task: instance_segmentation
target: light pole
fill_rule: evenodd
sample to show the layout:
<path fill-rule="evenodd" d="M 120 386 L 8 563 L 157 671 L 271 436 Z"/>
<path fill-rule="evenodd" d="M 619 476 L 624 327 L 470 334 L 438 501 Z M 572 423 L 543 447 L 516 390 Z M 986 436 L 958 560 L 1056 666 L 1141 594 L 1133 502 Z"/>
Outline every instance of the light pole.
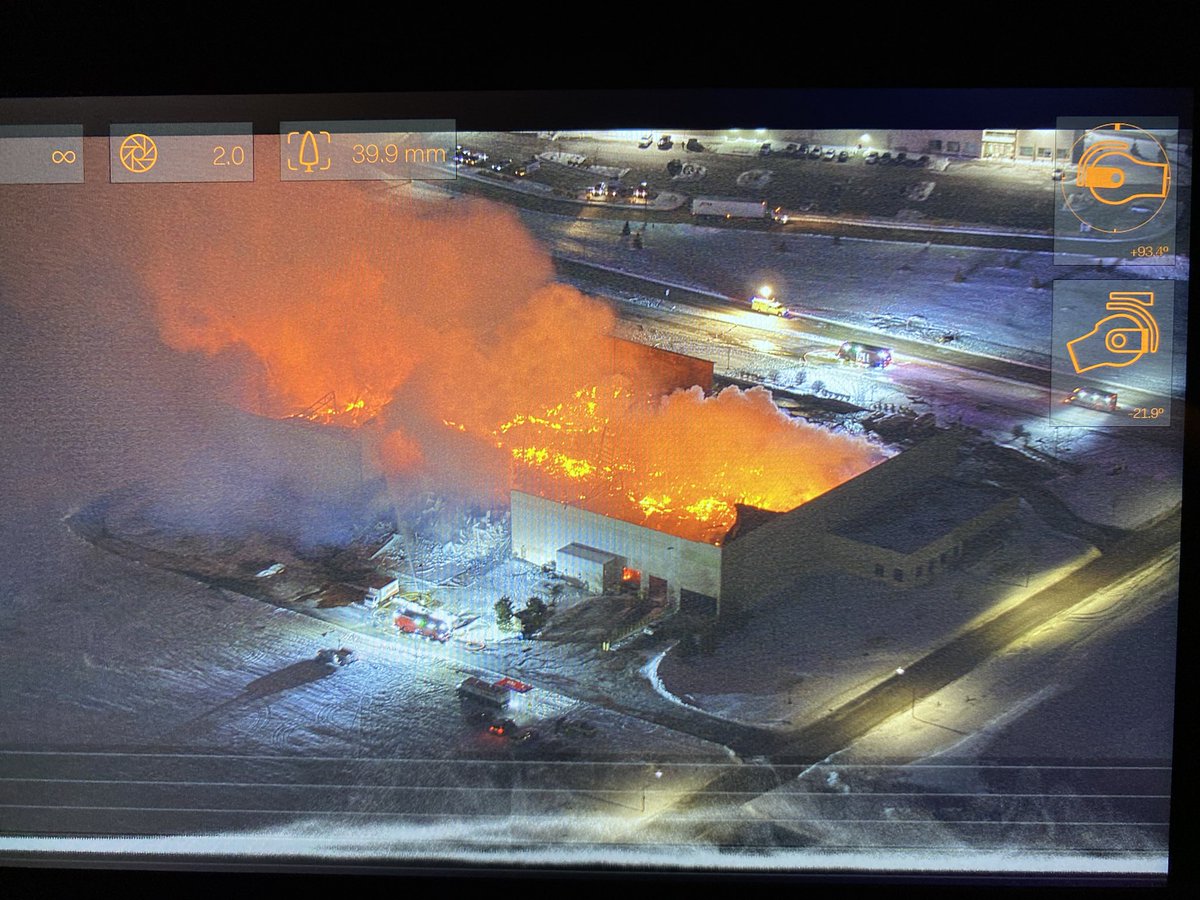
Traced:
<path fill-rule="evenodd" d="M 641 795 L 641 811 L 643 814 L 646 810 L 646 787 L 643 783 Z M 656 769 L 653 776 L 657 779 L 661 779 L 663 775 L 662 769 Z"/>
<path fill-rule="evenodd" d="M 913 719 L 915 719 L 915 687 L 909 683 L 908 685 L 910 692 L 911 698 L 910 713 Z M 895 673 L 899 676 L 903 676 L 906 671 L 903 667 L 898 667 Z"/>

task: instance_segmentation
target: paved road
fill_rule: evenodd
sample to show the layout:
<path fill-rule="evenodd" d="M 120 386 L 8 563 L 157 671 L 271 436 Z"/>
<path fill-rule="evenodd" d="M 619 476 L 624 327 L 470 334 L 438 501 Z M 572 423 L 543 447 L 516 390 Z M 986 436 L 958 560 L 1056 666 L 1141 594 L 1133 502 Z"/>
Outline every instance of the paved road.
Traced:
<path fill-rule="evenodd" d="M 777 153 L 764 157 L 756 153 L 713 152 L 719 140 L 706 152 L 686 152 L 682 139 L 669 151 L 636 148 L 635 142 L 601 141 L 575 137 L 551 141 L 528 135 L 486 133 L 462 136 L 472 149 L 484 149 L 495 158 L 525 159 L 541 151 L 560 151 L 584 155 L 594 164 L 629 169 L 624 184 L 648 181 L 652 191 L 668 191 L 693 196 L 720 196 L 765 199 L 771 207 L 781 206 L 790 212 L 811 207 L 817 213 L 787 226 L 786 231 L 850 234 L 908 240 L 932 222 L 944 222 L 940 231 L 925 234 L 921 241 L 949 241 L 966 245 L 1050 249 L 1051 239 L 1038 230 L 1050 231 L 1057 193 L 1048 168 L 1036 167 L 1016 169 L 971 161 L 953 162 L 951 170 L 867 164 L 857 155 L 844 163 L 789 158 Z M 576 195 L 602 178 L 596 172 L 545 163 L 529 180 L 544 182 L 560 192 L 556 211 L 570 211 L 564 195 Z M 482 169 L 467 169 L 457 182 L 466 190 L 495 197 L 516 193 L 506 186 L 511 180 Z M 700 181 L 675 180 L 666 173 L 667 160 L 704 167 L 706 173 Z M 921 214 L 921 220 L 911 224 L 900 221 L 883 230 L 844 221 L 866 217 L 886 222 L 905 210 Z M 590 206 L 606 217 L 643 219 L 643 206 Z M 955 226 L 959 222 L 995 223 L 1006 235 L 967 235 Z M 648 220 L 666 222 L 691 221 L 689 200 L 676 212 L 649 212 Z M 905 190 L 924 181 L 936 185 L 927 200 L 918 202 L 904 198 Z M 758 189 L 741 183 L 750 170 L 769 174 Z M 517 205 L 527 205 L 528 199 L 509 199 Z"/>
<path fill-rule="evenodd" d="M 1049 388 L 1051 372 L 1047 369 L 1019 362 L 963 352 L 949 347 L 889 336 L 885 341 L 895 352 L 1008 379 L 1038 387 Z M 654 279 L 615 271 L 576 260 L 555 256 L 555 265 L 560 276 L 583 282 L 590 281 L 602 283 L 612 289 L 623 290 L 650 297 L 663 297 L 664 286 Z M 854 340 L 869 344 L 878 344 L 886 339 L 878 333 L 801 314 L 780 323 L 794 332 L 828 336 L 829 341 Z M 671 303 L 728 311 L 737 300 L 671 285 Z"/>
<path fill-rule="evenodd" d="M 583 815 L 615 809 L 640 810 L 642 784 L 651 767 L 636 761 L 567 760 L 547 762 L 505 755 L 504 739 L 484 737 L 479 742 L 495 744 L 491 759 L 285 755 L 156 751 L 0 751 L 0 847 L 5 835 L 139 835 L 216 833 L 256 828 L 288 828 L 298 821 L 357 827 L 404 824 L 429 827 L 431 848 L 461 847 L 470 833 L 444 823 L 461 822 L 481 831 L 513 815 L 554 820 L 568 807 Z M 686 778 L 686 769 L 676 764 L 671 775 Z"/>
<path fill-rule="evenodd" d="M 728 227 L 734 229 L 772 231 L 777 233 L 833 235 L 864 239 L 942 244 L 990 249 L 1044 252 L 1053 250 L 1053 238 L 1045 235 L 1023 235 L 1012 233 L 989 234 L 975 230 L 969 232 L 950 227 L 932 231 L 927 223 L 910 228 L 901 223 L 889 226 L 878 224 L 855 224 L 843 218 L 823 218 L 806 216 L 783 226 L 749 221 L 724 223 L 719 220 L 706 219 L 702 224 L 712 227 Z M 479 196 L 512 206 L 555 215 L 577 216 L 586 208 L 588 217 L 621 221 L 697 224 L 697 219 L 690 214 L 690 203 L 676 210 L 669 211 L 601 204 L 584 204 L 565 198 L 509 189 L 501 183 L 466 177 L 454 181 L 454 191 Z M 1073 252 L 1087 252 L 1089 247 L 1072 247 Z"/>
<path fill-rule="evenodd" d="M 778 785 L 781 776 L 772 766 L 808 767 L 847 747 L 891 717 L 915 705 L 921 699 L 964 676 L 1007 645 L 1058 614 L 1132 572 L 1180 539 L 1180 510 L 1179 506 L 1155 523 L 1124 538 L 1096 559 L 1012 608 L 911 664 L 902 676 L 892 677 L 794 735 L 782 736 L 764 754 L 769 764 L 728 771 L 696 794 L 682 801 L 678 806 L 702 817 L 728 806 L 731 792 L 743 802 Z"/>

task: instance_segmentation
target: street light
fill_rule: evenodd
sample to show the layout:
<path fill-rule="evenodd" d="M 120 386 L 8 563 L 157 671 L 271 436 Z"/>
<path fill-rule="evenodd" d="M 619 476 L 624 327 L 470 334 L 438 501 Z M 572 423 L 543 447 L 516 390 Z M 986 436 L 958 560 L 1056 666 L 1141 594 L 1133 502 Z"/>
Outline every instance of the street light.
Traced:
<path fill-rule="evenodd" d="M 644 814 L 646 810 L 646 787 L 643 783 L 641 795 L 641 810 Z M 654 773 L 654 777 L 657 779 L 661 779 L 663 772 L 657 769 Z"/>
<path fill-rule="evenodd" d="M 911 715 L 915 720 L 915 686 L 910 684 L 908 685 L 911 695 L 911 702 L 910 711 Z M 906 671 L 903 667 L 899 667 L 895 670 L 897 676 L 903 676 Z"/>

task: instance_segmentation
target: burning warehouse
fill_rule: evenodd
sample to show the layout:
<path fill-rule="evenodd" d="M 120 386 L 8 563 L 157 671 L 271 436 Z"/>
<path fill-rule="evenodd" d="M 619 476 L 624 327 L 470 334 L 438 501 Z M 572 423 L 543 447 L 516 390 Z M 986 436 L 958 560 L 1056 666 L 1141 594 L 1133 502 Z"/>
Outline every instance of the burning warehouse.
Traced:
<path fill-rule="evenodd" d="M 232 202 L 208 191 L 163 195 L 152 215 L 131 215 L 134 195 L 123 195 L 119 220 L 167 222 L 135 243 L 136 259 L 166 347 L 188 353 L 240 408 L 270 417 L 300 416 L 298 433 L 315 426 L 344 425 L 359 435 L 367 468 L 383 473 L 396 504 L 435 493 L 446 509 L 511 507 L 513 552 L 530 561 L 565 565 L 603 588 L 617 570 L 649 595 L 680 603 L 698 596 L 729 608 L 785 584 L 790 575 L 849 551 L 836 540 L 855 541 L 851 512 L 862 516 L 912 469 L 931 474 L 941 464 L 933 451 L 915 450 L 884 463 L 879 448 L 781 414 L 765 389 L 711 391 L 712 364 L 614 339 L 619 317 L 613 307 L 556 281 L 552 260 L 512 213 L 483 202 L 443 207 L 388 202 L 368 193 L 314 189 L 300 193 L 257 184 L 255 203 Z M 876 572 L 911 571 L 904 584 L 918 578 L 916 557 L 930 545 L 886 547 L 880 540 L 856 548 Z M 219 222 L 212 246 L 194 247 L 171 222 Z M 305 266 L 296 265 L 297 248 L 313 248 Z M 381 335 L 403 336 L 380 355 Z M 377 240 L 360 240 L 365 218 Z"/>
<path fill-rule="evenodd" d="M 1016 511 L 1017 498 L 999 490 L 954 482 L 944 476 L 956 463 L 957 438 L 943 434 L 867 470 L 786 511 L 774 512 L 739 503 L 734 523 L 719 536 L 700 541 L 680 533 L 686 529 L 656 527 L 589 510 L 582 505 L 512 491 L 513 555 L 537 564 L 561 563 L 584 553 L 606 558 L 634 581 L 643 594 L 676 608 L 727 613 L 746 609 L 761 599 L 785 591 L 808 573 L 839 572 L 902 587 L 918 585 L 959 562 L 966 547 Z M 931 506 L 924 501 L 939 497 L 960 500 Z"/>

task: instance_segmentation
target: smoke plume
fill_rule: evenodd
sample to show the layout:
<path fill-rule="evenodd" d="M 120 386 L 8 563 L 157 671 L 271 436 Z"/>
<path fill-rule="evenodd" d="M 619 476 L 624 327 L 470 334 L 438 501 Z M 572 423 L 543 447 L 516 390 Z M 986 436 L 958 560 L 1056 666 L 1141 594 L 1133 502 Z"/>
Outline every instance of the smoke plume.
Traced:
<path fill-rule="evenodd" d="M 610 306 L 554 281 L 551 261 L 514 212 L 502 206 L 464 199 L 428 202 L 381 184 L 279 182 L 261 168 L 278 146 L 262 137 L 255 140 L 261 175 L 252 185 L 97 185 L 83 215 L 107 267 L 127 272 L 151 300 L 154 328 L 166 347 L 187 359 L 224 401 L 257 415 L 281 418 L 302 413 L 331 424 L 357 425 L 399 497 L 434 490 L 484 505 L 503 505 L 512 486 L 535 485 L 541 492 L 698 539 L 715 540 L 731 522 L 734 502 L 786 510 L 833 486 L 877 460 L 867 445 L 791 421 L 776 409 L 765 391 L 729 389 L 710 397 L 698 389 L 670 394 L 659 370 L 615 373 L 604 347 L 609 343 L 615 316 Z"/>

